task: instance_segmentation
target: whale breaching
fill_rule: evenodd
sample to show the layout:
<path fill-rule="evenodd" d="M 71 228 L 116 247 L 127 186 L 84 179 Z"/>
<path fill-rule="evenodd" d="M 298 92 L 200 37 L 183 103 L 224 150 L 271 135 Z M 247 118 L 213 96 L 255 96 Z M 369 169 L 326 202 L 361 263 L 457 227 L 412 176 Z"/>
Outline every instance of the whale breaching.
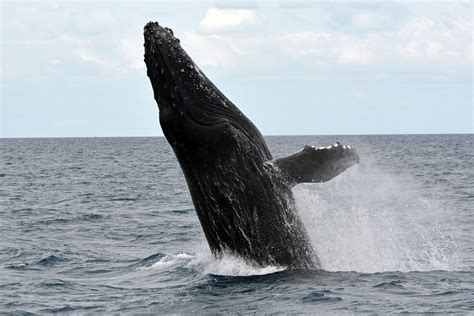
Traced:
<path fill-rule="evenodd" d="M 149 22 L 144 29 L 145 62 L 159 111 L 159 119 L 164 135 L 173 149 L 186 179 L 196 211 L 212 253 L 217 257 L 226 252 L 241 257 L 259 266 L 274 265 L 294 269 L 319 269 L 319 264 L 304 227 L 297 213 L 291 187 L 301 182 L 321 182 L 328 181 L 359 161 L 358 154 L 353 146 L 344 146 L 338 143 L 332 146 L 316 148 L 308 145 L 300 151 L 287 157 L 274 159 L 258 129 L 205 75 L 183 49 L 171 29 L 161 26 L 156 22 Z"/>

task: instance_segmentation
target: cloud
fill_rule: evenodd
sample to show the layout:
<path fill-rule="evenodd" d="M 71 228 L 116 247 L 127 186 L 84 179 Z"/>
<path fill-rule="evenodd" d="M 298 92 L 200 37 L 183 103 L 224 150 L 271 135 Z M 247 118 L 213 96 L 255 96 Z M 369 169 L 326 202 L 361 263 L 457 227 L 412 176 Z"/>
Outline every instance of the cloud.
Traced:
<path fill-rule="evenodd" d="M 338 57 L 338 62 L 341 64 L 349 64 L 358 65 L 356 64 L 362 65 L 371 64 L 373 55 L 369 50 L 359 47 L 345 47 L 340 50 Z"/>
<path fill-rule="evenodd" d="M 317 3 L 283 1 L 279 7 L 309 5 L 297 12 L 275 7 L 271 10 L 259 8 L 252 1 L 242 5 L 235 2 L 212 8 L 202 5 L 202 19 L 193 12 L 194 17 L 182 22 L 180 37 L 185 48 L 199 65 L 236 72 L 291 72 L 298 67 L 314 72 L 314 67 L 344 68 L 373 66 L 379 70 L 394 69 L 411 72 L 419 71 L 418 65 L 430 70 L 443 69 L 456 69 L 452 65 L 469 69 L 473 61 L 472 36 L 472 23 L 463 6 L 459 8 L 445 5 L 439 8 L 450 8 L 442 16 L 420 9 L 408 10 L 406 6 L 376 5 L 324 5 Z M 75 4 L 54 6 L 6 3 L 9 18 L 5 20 L 2 45 L 5 63 L 2 72 L 3 79 L 40 78 L 66 76 L 99 76 L 115 78 L 124 74 L 143 71 L 143 46 L 141 28 L 149 12 L 148 8 L 131 18 L 130 11 L 102 5 Z M 311 13 L 311 19 L 293 19 L 307 16 Z M 177 20 L 175 24 L 165 21 L 169 26 L 180 25 Z M 263 12 L 268 15 L 268 20 L 263 20 Z"/>
<path fill-rule="evenodd" d="M 279 1 L 279 7 L 283 9 L 290 9 L 290 10 L 294 9 L 298 10 L 299 9 L 305 9 L 310 8 L 318 4 L 317 2 L 312 2 L 304 0 L 286 0 L 284 1 Z"/>
<path fill-rule="evenodd" d="M 188 32 L 183 39 L 183 44 L 190 52 L 197 62 L 203 65 L 223 68 L 237 66 L 243 62 L 254 62 L 256 68 L 263 68 L 268 65 L 278 63 L 284 60 L 286 64 L 299 63 L 304 63 L 310 67 L 314 65 L 348 66 L 355 65 L 377 65 L 383 67 L 405 67 L 411 63 L 438 68 L 442 67 L 449 68 L 449 65 L 472 63 L 472 44 L 471 37 L 472 23 L 464 21 L 456 21 L 450 24 L 436 22 L 427 18 L 412 18 L 395 30 L 375 32 L 347 33 L 342 31 L 320 32 L 309 31 L 299 32 L 290 32 L 285 34 L 241 36 L 221 35 L 203 35 L 196 32 Z M 358 23 L 368 26 L 375 22 L 366 17 L 361 19 Z"/>
<path fill-rule="evenodd" d="M 227 9 L 209 8 L 200 23 L 200 29 L 205 32 L 209 33 L 226 31 L 233 30 L 239 28 L 246 27 L 256 24 L 257 18 L 255 10 L 247 9 Z"/>
<path fill-rule="evenodd" d="M 231 1 L 228 0 L 224 1 L 220 1 L 215 3 L 215 7 L 219 8 L 220 9 L 255 9 L 259 6 L 258 5 L 257 1 L 241 1 L 243 0 Z"/>
<path fill-rule="evenodd" d="M 52 58 L 54 59 L 49 60 L 49 63 L 52 65 L 59 65 L 61 64 L 61 60 L 57 58 Z"/>
<path fill-rule="evenodd" d="M 86 62 L 90 62 L 98 65 L 103 67 L 107 67 L 111 65 L 110 64 L 101 58 L 97 56 L 94 55 L 88 51 L 87 51 L 85 47 L 79 47 L 75 49 L 74 50 L 74 54 L 79 57 L 82 61 Z"/>
<path fill-rule="evenodd" d="M 71 28 L 75 34 L 92 35 L 107 32 L 119 23 L 110 10 L 106 9 L 88 9 L 86 10 L 79 10 L 72 14 L 72 23 Z"/>
<path fill-rule="evenodd" d="M 455 21 L 449 25 L 434 22 L 433 20 L 426 18 L 413 18 L 394 35 L 397 40 L 397 44 L 394 49 L 403 57 L 407 59 L 418 60 L 427 59 L 433 61 L 440 61 L 461 62 L 469 58 L 470 46 L 472 42 L 472 24 L 464 21 Z"/>
<path fill-rule="evenodd" d="M 195 59 L 198 65 L 201 65 L 217 67 L 227 67 L 235 64 L 235 57 L 238 53 L 232 50 L 231 46 L 227 40 L 217 35 L 201 35 L 194 32 L 186 32 L 181 40 L 184 48 L 193 52 L 191 54 L 193 59 Z"/>
<path fill-rule="evenodd" d="M 375 14 L 372 12 L 362 11 L 357 12 L 353 13 L 352 18 L 352 25 L 358 28 L 365 29 L 374 28 L 384 24 L 386 17 L 381 14 Z"/>
<path fill-rule="evenodd" d="M 145 68 L 144 60 L 143 53 L 144 55 L 143 48 L 143 44 L 141 38 L 132 38 L 128 39 L 125 39 L 121 41 L 120 49 L 123 56 L 126 60 L 126 66 L 132 69 L 140 70 Z"/>
<path fill-rule="evenodd" d="M 308 55 L 319 56 L 326 54 L 329 47 L 334 40 L 334 33 L 326 32 L 315 32 L 307 31 L 305 32 L 294 32 L 285 34 L 272 38 L 268 38 L 268 42 L 276 42 L 276 45 L 282 50 L 289 55 L 298 58 Z"/>

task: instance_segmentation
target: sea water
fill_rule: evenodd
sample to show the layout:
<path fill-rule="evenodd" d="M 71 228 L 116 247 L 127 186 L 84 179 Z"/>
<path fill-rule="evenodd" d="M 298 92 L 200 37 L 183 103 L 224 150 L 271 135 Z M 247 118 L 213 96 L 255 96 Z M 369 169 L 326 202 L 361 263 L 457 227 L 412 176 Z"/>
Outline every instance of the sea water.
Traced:
<path fill-rule="evenodd" d="M 360 155 L 360 163 L 327 183 L 298 185 L 293 189 L 298 209 L 322 266 L 322 271 L 288 271 L 281 267 L 256 267 L 240 258 L 228 256 L 218 259 L 212 258 L 198 220 L 182 173 L 170 147 L 164 138 L 74 138 L 52 139 L 0 139 L 0 313 L 152 313 L 220 313 L 233 312 L 262 313 L 283 312 L 378 313 L 419 312 L 474 313 L 474 137 L 470 135 L 389 135 L 383 136 L 290 136 L 265 138 L 275 158 L 298 151 L 304 145 L 326 146 L 337 141 L 356 145 Z"/>

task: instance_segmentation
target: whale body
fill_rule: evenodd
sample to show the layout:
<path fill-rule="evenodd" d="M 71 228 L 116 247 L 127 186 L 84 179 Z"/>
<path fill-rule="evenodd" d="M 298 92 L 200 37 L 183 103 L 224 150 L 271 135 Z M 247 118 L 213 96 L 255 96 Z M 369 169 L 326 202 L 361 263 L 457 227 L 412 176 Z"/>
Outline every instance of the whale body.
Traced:
<path fill-rule="evenodd" d="M 276 265 L 292 269 L 319 269 L 319 263 L 304 226 L 296 211 L 295 202 L 291 187 L 301 182 L 323 182 L 331 179 L 359 161 L 359 156 L 353 146 L 344 146 L 338 143 L 332 146 L 316 148 L 308 145 L 300 151 L 290 156 L 277 159 L 273 158 L 260 132 L 254 125 L 206 76 L 186 53 L 170 29 L 161 26 L 156 22 L 150 22 L 144 27 L 145 49 L 145 60 L 147 71 L 159 110 L 159 119 L 164 134 L 174 152 L 184 174 L 199 220 L 212 253 L 217 257 L 227 253 L 241 257 L 258 266 Z"/>

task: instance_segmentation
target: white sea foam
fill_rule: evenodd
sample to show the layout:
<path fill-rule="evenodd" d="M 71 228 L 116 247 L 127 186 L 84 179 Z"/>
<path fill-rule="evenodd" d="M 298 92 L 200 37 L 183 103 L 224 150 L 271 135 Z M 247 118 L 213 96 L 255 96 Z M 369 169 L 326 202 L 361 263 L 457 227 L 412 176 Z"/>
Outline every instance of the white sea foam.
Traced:
<path fill-rule="evenodd" d="M 147 267 L 143 267 L 139 268 L 140 270 L 155 269 L 165 269 L 172 266 L 179 265 L 185 265 L 192 259 L 196 257 L 192 255 L 187 253 L 178 253 L 180 254 L 172 255 L 166 255 L 152 265 Z"/>
<path fill-rule="evenodd" d="M 221 258 L 217 259 L 209 256 L 205 263 L 204 268 L 204 273 L 210 274 L 232 276 L 241 276 L 262 275 L 269 274 L 285 270 L 285 268 L 281 267 L 274 266 L 260 267 L 254 265 L 248 262 L 241 258 L 226 254 Z"/>
<path fill-rule="evenodd" d="M 208 246 L 203 244 L 195 255 L 183 252 L 175 255 L 166 255 L 149 267 L 142 267 L 138 270 L 161 269 L 170 269 L 179 266 L 186 266 L 190 268 L 198 270 L 205 274 L 209 274 L 229 276 L 241 276 L 262 275 L 269 274 L 285 270 L 285 268 L 275 266 L 259 267 L 241 258 L 229 254 L 225 254 L 220 258 L 216 258 L 212 256 L 208 248 Z"/>
<path fill-rule="evenodd" d="M 179 253 L 181 254 L 177 254 L 176 257 L 178 259 L 187 259 L 194 258 L 194 256 L 190 254 L 184 253 Z"/>
<path fill-rule="evenodd" d="M 371 166 L 363 166 L 352 168 L 329 182 L 322 184 L 308 184 L 298 185 L 294 190 L 298 210 L 305 224 L 323 269 L 329 271 L 354 271 L 370 273 L 386 271 L 462 270 L 459 249 L 450 233 L 456 229 L 450 222 L 450 213 L 435 202 L 423 197 L 425 192 L 406 177 L 389 175 Z"/>

